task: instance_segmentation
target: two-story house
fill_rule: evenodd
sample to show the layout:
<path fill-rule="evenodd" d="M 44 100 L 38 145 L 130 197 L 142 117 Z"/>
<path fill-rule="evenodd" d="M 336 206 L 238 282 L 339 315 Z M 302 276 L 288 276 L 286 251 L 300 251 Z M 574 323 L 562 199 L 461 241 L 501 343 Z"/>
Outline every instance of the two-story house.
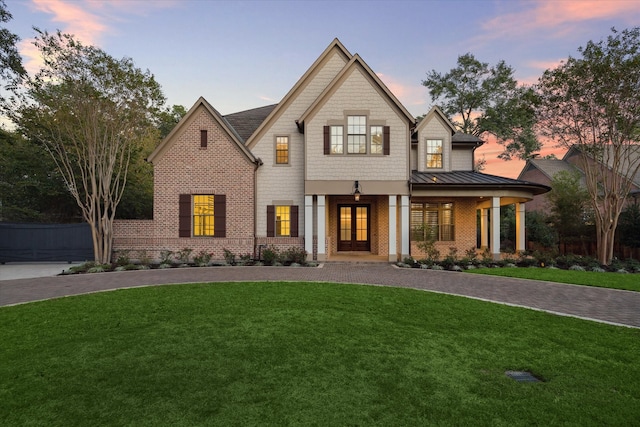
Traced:
<path fill-rule="evenodd" d="M 549 189 L 543 185 L 474 172 L 474 150 L 483 142 L 476 137 L 460 134 L 436 106 L 419 123 L 359 56 L 348 51 L 336 38 L 278 104 L 223 116 L 202 97 L 147 159 L 154 164 L 154 219 L 149 221 L 116 221 L 114 249 L 146 249 L 156 256 L 160 251 L 187 248 L 212 252 L 217 260 L 222 258 L 223 249 L 255 256 L 266 246 L 304 248 L 312 259 L 323 261 L 344 253 L 366 253 L 390 261 L 421 255 L 416 244 L 427 230 L 435 236 L 437 248 L 446 254 L 452 246 L 461 252 L 479 246 L 489 247 L 494 257 L 499 257 L 499 207 L 516 203 L 518 249 L 524 250 L 524 203 Z"/>

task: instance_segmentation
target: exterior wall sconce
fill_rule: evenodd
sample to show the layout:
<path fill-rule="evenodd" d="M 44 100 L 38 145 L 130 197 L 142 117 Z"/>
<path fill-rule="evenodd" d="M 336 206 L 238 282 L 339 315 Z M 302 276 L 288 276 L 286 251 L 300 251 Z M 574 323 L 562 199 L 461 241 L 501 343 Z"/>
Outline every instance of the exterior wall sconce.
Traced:
<path fill-rule="evenodd" d="M 354 194 L 354 198 L 357 203 L 360 199 L 360 195 L 361 195 L 359 182 L 357 179 L 354 183 L 354 186 L 355 190 L 353 194 Z"/>
<path fill-rule="evenodd" d="M 435 183 L 437 183 L 437 177 L 435 176 L 432 177 L 432 182 Z"/>

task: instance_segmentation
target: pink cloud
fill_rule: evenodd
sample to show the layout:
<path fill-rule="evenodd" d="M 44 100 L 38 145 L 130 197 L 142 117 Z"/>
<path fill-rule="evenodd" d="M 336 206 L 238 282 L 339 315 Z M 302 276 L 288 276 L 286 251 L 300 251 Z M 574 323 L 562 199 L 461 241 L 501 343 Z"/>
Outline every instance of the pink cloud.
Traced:
<path fill-rule="evenodd" d="M 376 74 L 393 94 L 407 107 L 423 106 L 424 111 L 420 114 L 427 113 L 427 106 L 426 99 L 428 98 L 427 89 L 421 85 L 408 85 L 399 81 L 392 76 L 381 73 L 376 73 Z"/>
<path fill-rule="evenodd" d="M 79 40 L 86 44 L 97 44 L 100 36 L 108 30 L 101 17 L 88 11 L 86 6 L 90 3 L 69 3 L 58 0 L 31 0 L 37 11 L 53 15 L 52 22 L 64 24 L 60 30 L 66 33 L 73 34 Z"/>
<path fill-rule="evenodd" d="M 552 35 L 557 37 L 570 33 L 573 29 L 571 24 L 577 24 L 589 21 L 613 18 L 633 20 L 633 16 L 637 17 L 639 10 L 637 1 L 627 1 L 575 0 L 558 1 L 554 0 L 539 0 L 523 4 L 533 6 L 517 12 L 500 15 L 484 23 L 482 27 L 487 33 L 479 38 L 486 41 L 501 37 L 509 37 L 537 32 L 543 30 L 547 32 L 553 30 Z"/>

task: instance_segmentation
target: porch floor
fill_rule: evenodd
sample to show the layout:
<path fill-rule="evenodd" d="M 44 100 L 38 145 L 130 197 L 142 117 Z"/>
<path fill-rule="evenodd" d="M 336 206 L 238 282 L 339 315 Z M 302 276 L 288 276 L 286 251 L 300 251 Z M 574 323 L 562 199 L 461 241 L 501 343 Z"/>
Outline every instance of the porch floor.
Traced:
<path fill-rule="evenodd" d="M 353 251 L 355 252 L 344 252 L 332 253 L 329 257 L 326 262 L 330 263 L 334 262 L 339 263 L 389 263 L 387 255 L 382 256 L 373 254 L 369 252 Z"/>

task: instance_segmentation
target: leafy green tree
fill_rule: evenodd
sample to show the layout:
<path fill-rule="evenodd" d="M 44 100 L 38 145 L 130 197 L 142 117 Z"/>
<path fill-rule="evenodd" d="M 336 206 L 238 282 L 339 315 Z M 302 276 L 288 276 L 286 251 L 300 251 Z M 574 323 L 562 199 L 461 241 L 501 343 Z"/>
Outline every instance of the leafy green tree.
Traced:
<path fill-rule="evenodd" d="M 555 248 L 558 242 L 558 237 L 555 229 L 551 225 L 551 221 L 547 215 L 539 211 L 531 211 L 526 214 L 526 233 L 528 241 L 537 243 L 544 248 Z"/>
<path fill-rule="evenodd" d="M 187 112 L 184 106 L 180 105 L 174 105 L 169 108 L 164 109 L 159 112 L 157 120 L 158 120 L 158 127 L 160 135 L 160 139 L 165 138 L 173 129 L 181 119 L 185 116 Z"/>
<path fill-rule="evenodd" d="M 444 113 L 448 115 L 452 122 L 461 132 L 481 137 L 488 134 L 494 135 L 505 148 L 500 158 L 509 160 L 514 156 L 523 159 L 529 158 L 542 147 L 533 129 L 535 122 L 535 106 L 537 99 L 535 92 L 530 88 L 519 86 L 513 75 L 515 71 L 502 60 L 494 66 L 478 61 L 471 52 L 458 57 L 457 66 L 444 75 L 434 70 L 427 73 L 427 79 L 421 83 L 429 89 L 430 95 L 434 101 L 439 102 Z"/>
<path fill-rule="evenodd" d="M 621 213 L 620 217 L 618 230 L 620 238 L 620 242 L 625 245 L 632 248 L 640 248 L 640 206 L 637 202 L 628 205 Z"/>
<path fill-rule="evenodd" d="M 583 240 L 588 234 L 588 223 L 591 218 L 589 206 L 589 195 L 581 182 L 581 174 L 577 171 L 560 171 L 553 176 L 551 186 L 553 190 L 546 195 L 551 213 L 549 218 L 555 229 L 559 239 L 560 243 L 574 242 Z"/>
<path fill-rule="evenodd" d="M 2 25 L 0 28 L 0 77 L 4 80 L 9 80 L 23 76 L 27 73 L 23 67 L 21 57 L 16 47 L 17 42 L 20 40 L 18 36 L 14 34 Z M 0 23 L 4 24 L 8 22 L 13 18 L 9 11 L 8 11 L 4 0 L 0 0 Z"/>
<path fill-rule="evenodd" d="M 609 265 L 613 257 L 614 239 L 619 217 L 632 184 L 632 178 L 640 172 L 640 98 L 638 94 L 640 87 L 640 26 L 620 32 L 613 29 L 613 34 L 598 42 L 589 41 L 586 46 L 578 49 L 580 57 L 572 57 L 556 68 L 545 72 L 539 81 L 538 88 L 539 99 L 538 116 L 541 132 L 566 148 L 575 147 L 581 156 L 579 166 L 585 175 L 585 181 L 595 218 L 598 262 Z"/>
<path fill-rule="evenodd" d="M 24 134 L 41 143 L 51 155 L 66 185 L 82 212 L 82 217 L 91 225 L 96 263 L 110 262 L 113 236 L 113 220 L 126 187 L 131 156 L 156 130 L 154 119 L 164 100 L 161 89 L 149 71 L 142 72 L 129 58 L 116 59 L 96 47 L 83 45 L 71 36 L 58 32 L 52 35 L 38 30 L 35 45 L 43 57 L 44 67 L 32 78 L 27 78 L 5 110 Z"/>
<path fill-rule="evenodd" d="M 66 189 L 63 180 L 57 171 L 54 161 L 42 147 L 26 140 L 16 133 L 8 132 L 0 129 L 0 221 L 11 222 L 77 222 L 81 216 L 77 205 Z"/>

